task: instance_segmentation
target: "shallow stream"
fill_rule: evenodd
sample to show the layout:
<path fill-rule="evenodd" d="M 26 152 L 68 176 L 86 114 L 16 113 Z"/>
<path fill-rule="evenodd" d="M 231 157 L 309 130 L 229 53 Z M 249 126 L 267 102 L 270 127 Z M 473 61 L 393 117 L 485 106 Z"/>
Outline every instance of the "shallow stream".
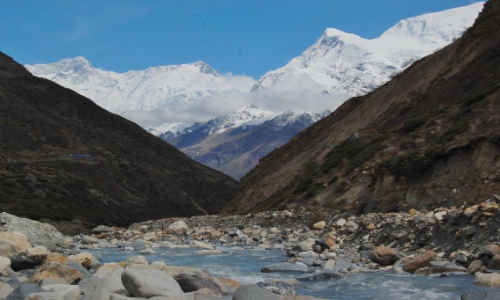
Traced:
<path fill-rule="evenodd" d="M 342 275 L 342 279 L 303 282 L 303 285 L 296 286 L 296 290 L 299 295 L 306 295 L 328 299 L 345 300 L 363 300 L 367 299 L 400 300 L 413 299 L 417 300 L 432 299 L 446 300 L 451 299 L 455 300 L 460 299 L 461 294 L 470 291 L 483 289 L 473 285 L 473 276 L 437 277 L 418 276 L 407 274 L 399 274 L 388 272 L 376 272 L 376 273 L 353 275 Z M 191 266 L 207 271 L 214 276 L 234 279 L 243 284 L 260 282 L 268 278 L 297 278 L 300 274 L 291 274 L 275 273 L 265 274 L 260 272 L 261 268 L 267 265 L 284 261 L 288 258 L 281 251 L 249 250 L 234 250 L 230 247 L 218 247 L 224 253 L 220 255 L 210 255 L 196 254 L 200 249 L 163 248 L 155 249 L 156 253 L 144 255 L 150 263 L 157 261 L 164 261 L 167 265 L 180 266 Z M 101 254 L 103 263 L 125 261 L 130 257 L 140 255 L 139 251 L 123 252 L 116 249 L 93 250 L 92 252 Z"/>

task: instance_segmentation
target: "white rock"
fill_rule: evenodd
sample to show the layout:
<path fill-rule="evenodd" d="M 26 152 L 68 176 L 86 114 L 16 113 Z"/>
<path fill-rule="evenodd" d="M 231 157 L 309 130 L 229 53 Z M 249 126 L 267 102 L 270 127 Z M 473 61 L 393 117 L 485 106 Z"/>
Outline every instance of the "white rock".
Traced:
<path fill-rule="evenodd" d="M 210 250 L 214 250 L 215 248 L 214 246 L 198 241 L 195 241 L 191 242 L 190 246 L 194 248 L 200 248 Z"/>
<path fill-rule="evenodd" d="M 143 271 L 141 270 L 126 269 L 121 276 L 123 284 L 126 288 L 133 296 L 138 297 L 152 298 L 153 297 L 170 297 L 185 300 L 186 298 L 181 288 L 175 279 L 171 276 L 162 271 L 154 270 Z"/>
<path fill-rule="evenodd" d="M 48 285 L 41 287 L 48 292 L 58 293 L 62 296 L 64 300 L 79 300 L 81 291 L 77 285 L 56 284 L 52 285 Z"/>

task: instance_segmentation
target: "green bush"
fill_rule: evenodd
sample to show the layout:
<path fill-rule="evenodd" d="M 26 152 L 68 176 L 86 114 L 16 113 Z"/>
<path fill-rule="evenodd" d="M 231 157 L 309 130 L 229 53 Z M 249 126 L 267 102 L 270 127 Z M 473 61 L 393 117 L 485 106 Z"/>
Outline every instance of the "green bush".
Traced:
<path fill-rule="evenodd" d="M 322 167 L 322 172 L 327 173 L 332 169 L 337 167 L 345 160 L 349 161 L 348 173 L 349 172 L 360 166 L 371 158 L 383 149 L 382 143 L 389 137 L 386 133 L 370 140 L 363 140 L 360 138 L 350 138 L 344 141 L 332 149 L 325 157 L 325 162 Z"/>
<path fill-rule="evenodd" d="M 416 117 L 407 120 L 407 121 L 404 122 L 402 130 L 404 132 L 412 132 L 425 124 L 430 118 L 430 116 L 428 115 L 424 115 Z"/>

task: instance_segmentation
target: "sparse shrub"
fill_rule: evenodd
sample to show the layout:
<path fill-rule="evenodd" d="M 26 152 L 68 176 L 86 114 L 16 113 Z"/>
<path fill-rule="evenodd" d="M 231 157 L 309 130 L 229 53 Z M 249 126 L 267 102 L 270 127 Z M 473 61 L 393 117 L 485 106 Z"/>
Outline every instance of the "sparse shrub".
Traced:
<path fill-rule="evenodd" d="M 312 229 L 314 224 L 319 222 L 321 221 L 325 221 L 326 219 L 326 214 L 322 212 L 315 212 L 310 215 L 307 222 L 307 226 Z"/>
<path fill-rule="evenodd" d="M 421 115 L 423 116 L 419 116 L 409 119 L 408 120 L 404 122 L 402 130 L 404 132 L 412 132 L 425 124 L 430 118 L 430 116 L 428 115 Z"/>

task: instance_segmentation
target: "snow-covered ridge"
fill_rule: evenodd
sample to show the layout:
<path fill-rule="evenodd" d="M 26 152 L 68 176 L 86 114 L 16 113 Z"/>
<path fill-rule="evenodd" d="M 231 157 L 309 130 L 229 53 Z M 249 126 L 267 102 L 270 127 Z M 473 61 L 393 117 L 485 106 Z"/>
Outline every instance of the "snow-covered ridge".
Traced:
<path fill-rule="evenodd" d="M 252 83 L 247 87 L 243 87 L 239 84 L 235 86 L 228 78 L 220 74 L 206 63 L 202 61 L 188 64 L 152 67 L 143 70 L 120 73 L 94 68 L 85 57 L 78 57 L 71 59 L 65 59 L 49 64 L 24 65 L 34 75 L 48 79 L 73 90 L 91 99 L 102 107 L 112 112 L 120 114 L 129 111 L 151 111 L 164 108 L 168 105 L 191 102 L 223 91 L 236 90 L 247 92 Z"/>
<path fill-rule="evenodd" d="M 287 76 L 298 76 L 302 74 L 306 74 L 330 93 L 345 93 L 355 95 L 361 95 L 367 93 L 388 81 L 395 74 L 403 70 L 413 62 L 451 43 L 473 24 L 484 4 L 480 2 L 472 5 L 406 19 L 399 22 L 376 39 L 367 39 L 332 28 L 327 29 L 314 45 L 309 48 L 282 68 L 269 72 L 259 79 L 252 89 L 255 91 L 265 89 Z"/>

